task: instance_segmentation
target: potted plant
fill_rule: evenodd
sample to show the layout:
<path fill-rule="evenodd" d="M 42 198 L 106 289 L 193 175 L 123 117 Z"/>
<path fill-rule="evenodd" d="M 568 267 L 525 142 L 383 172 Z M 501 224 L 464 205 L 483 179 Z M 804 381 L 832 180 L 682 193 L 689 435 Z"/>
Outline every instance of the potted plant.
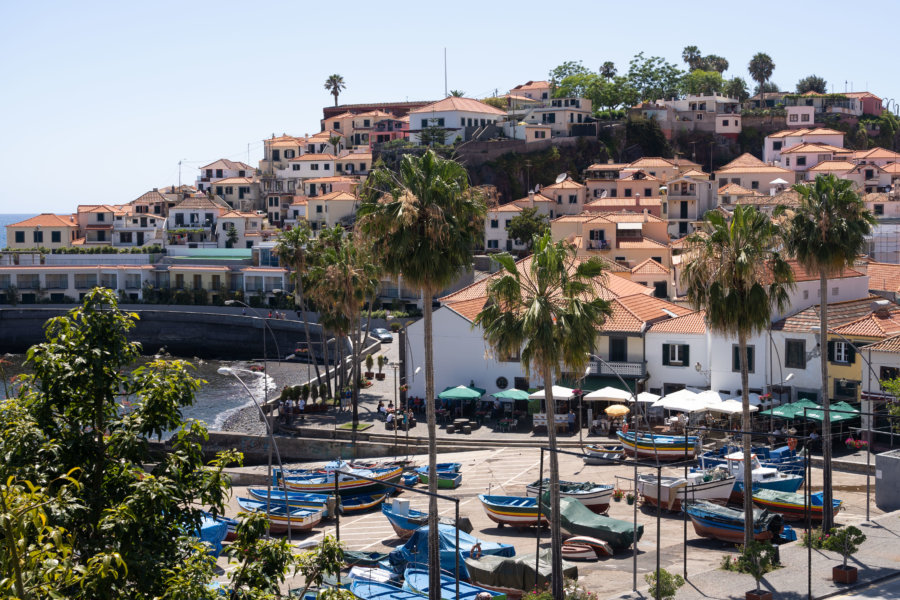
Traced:
<path fill-rule="evenodd" d="M 741 572 L 750 574 L 756 582 L 756 589 L 745 593 L 746 600 L 772 600 L 773 596 L 771 591 L 763 591 L 760 587 L 760 582 L 764 575 L 771 570 L 776 563 L 775 547 L 767 542 L 754 541 L 742 548 L 741 553 L 737 559 L 737 569 Z"/>
<path fill-rule="evenodd" d="M 399 390 L 401 393 L 406 392 L 409 390 L 409 386 L 406 384 L 402 384 L 399 386 Z"/>
<path fill-rule="evenodd" d="M 630 492 L 629 491 L 626 495 L 626 501 L 628 505 L 630 505 L 634 504 L 635 498 L 635 497 L 634 493 Z"/>
<path fill-rule="evenodd" d="M 833 567 L 833 580 L 837 583 L 854 583 L 857 579 L 858 573 L 856 567 L 847 565 L 847 559 L 858 550 L 860 545 L 866 540 L 866 536 L 856 526 L 847 526 L 842 528 L 833 528 L 824 543 L 824 548 L 839 553 L 843 558 L 843 564 Z"/>
<path fill-rule="evenodd" d="M 376 375 L 376 379 L 380 381 L 385 379 L 385 374 L 381 371 L 383 371 L 383 367 L 387 365 L 388 361 L 387 357 L 383 355 L 378 355 L 378 372 Z"/>
<path fill-rule="evenodd" d="M 619 489 L 615 489 L 613 492 L 612 497 L 614 501 L 619 502 L 621 501 L 624 495 L 624 494 L 623 490 Z"/>
<path fill-rule="evenodd" d="M 372 379 L 374 376 L 373 368 L 374 364 L 374 360 L 371 354 L 367 354 L 365 360 L 366 369 L 365 376 L 368 379 Z"/>
<path fill-rule="evenodd" d="M 649 585 L 648 596 L 654 598 L 658 597 L 663 600 L 670 600 L 676 596 L 678 588 L 684 585 L 685 581 L 680 575 L 670 573 L 665 569 L 660 569 L 658 581 L 656 571 L 645 574 L 645 580 Z"/>
<path fill-rule="evenodd" d="M 394 322 L 393 321 L 390 325 L 390 330 L 394 333 L 398 333 L 402 327 L 400 323 Z"/>

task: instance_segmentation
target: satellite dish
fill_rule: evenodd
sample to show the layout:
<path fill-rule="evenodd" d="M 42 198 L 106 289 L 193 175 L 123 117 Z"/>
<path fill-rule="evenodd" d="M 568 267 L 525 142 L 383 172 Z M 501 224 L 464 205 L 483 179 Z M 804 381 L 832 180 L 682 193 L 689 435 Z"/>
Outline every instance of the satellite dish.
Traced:
<path fill-rule="evenodd" d="M 601 194 L 600 198 L 603 199 L 607 198 L 608 194 L 608 190 L 603 190 Z"/>
<path fill-rule="evenodd" d="M 563 172 L 564 173 L 561 173 L 556 177 L 555 182 L 557 184 L 564 182 L 568 177 L 567 173 Z"/>

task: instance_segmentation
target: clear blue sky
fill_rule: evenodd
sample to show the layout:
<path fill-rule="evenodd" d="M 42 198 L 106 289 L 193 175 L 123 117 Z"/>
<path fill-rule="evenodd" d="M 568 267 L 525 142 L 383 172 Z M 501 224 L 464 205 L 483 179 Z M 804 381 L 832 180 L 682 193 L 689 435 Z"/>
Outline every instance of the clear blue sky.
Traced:
<path fill-rule="evenodd" d="M 732 68 L 725 75 L 747 77 L 746 66 L 754 52 L 767 51 L 777 64 L 771 80 L 790 90 L 800 78 L 815 72 L 841 92 L 846 79 L 858 91 L 866 88 L 884 98 L 899 98 L 894 35 L 886 31 L 900 22 L 900 4 L 890 1 L 856 11 L 852 4 L 828 0 L 707 6 L 650 0 L 642 2 L 395 2 L 188 2 L 3 2 L 0 6 L 0 156 L 7 182 L 0 189 L 0 212 L 73 211 L 77 203 L 125 203 L 152 188 L 177 183 L 179 159 L 185 159 L 181 179 L 193 182 L 197 167 L 220 157 L 248 161 L 256 167 L 264 137 L 284 132 L 296 135 L 318 131 L 322 107 L 334 102 L 322 86 L 328 74 L 341 73 L 347 84 L 341 103 L 439 99 L 444 92 L 443 47 L 448 51 L 449 88 L 461 90 L 480 98 L 531 79 L 545 79 L 549 70 L 566 59 L 581 59 L 592 69 L 611 59 L 622 73 L 635 52 L 661 56 L 683 67 L 680 50 L 688 44 L 729 59 Z"/>

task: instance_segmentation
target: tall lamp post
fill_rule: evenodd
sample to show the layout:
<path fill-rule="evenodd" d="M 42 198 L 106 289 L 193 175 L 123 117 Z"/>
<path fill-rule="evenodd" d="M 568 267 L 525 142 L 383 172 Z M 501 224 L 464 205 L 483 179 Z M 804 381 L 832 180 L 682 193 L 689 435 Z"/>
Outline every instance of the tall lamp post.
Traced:
<path fill-rule="evenodd" d="M 273 448 L 282 477 L 285 473 L 281 458 L 275 440 L 273 430 L 270 419 L 266 415 L 257 399 L 246 384 L 237 373 L 238 371 L 253 374 L 253 371 L 223 366 L 216 371 L 221 375 L 231 375 L 238 381 L 247 393 L 257 408 L 260 416 L 266 425 L 266 430 L 269 440 L 269 455 L 267 479 L 267 498 L 266 502 L 267 522 L 267 534 L 270 538 L 269 529 L 269 522 L 268 518 L 271 507 L 272 465 L 271 457 Z M 291 509 L 288 503 L 287 493 L 284 496 L 284 503 L 287 521 L 288 541 L 291 542 Z"/>

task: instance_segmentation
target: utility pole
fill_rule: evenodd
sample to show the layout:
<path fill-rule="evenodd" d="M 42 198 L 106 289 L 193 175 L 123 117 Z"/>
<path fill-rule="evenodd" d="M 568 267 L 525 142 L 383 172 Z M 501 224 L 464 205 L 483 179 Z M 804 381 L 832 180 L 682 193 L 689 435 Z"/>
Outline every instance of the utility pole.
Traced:
<path fill-rule="evenodd" d="M 444 51 L 444 85 L 445 83 L 444 90 L 444 97 L 448 97 L 447 73 L 447 51 L 445 46 Z"/>

